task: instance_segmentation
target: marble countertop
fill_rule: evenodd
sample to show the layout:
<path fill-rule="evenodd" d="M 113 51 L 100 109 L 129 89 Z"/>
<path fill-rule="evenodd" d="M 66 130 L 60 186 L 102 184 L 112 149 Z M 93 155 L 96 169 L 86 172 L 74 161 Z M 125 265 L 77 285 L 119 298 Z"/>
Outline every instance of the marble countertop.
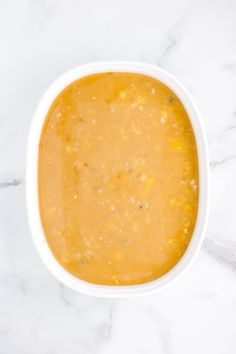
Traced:
<path fill-rule="evenodd" d="M 13 0 L 0 2 L 0 47 L 1 51 L 0 68 L 0 229 L 0 354 L 43 354 L 144 354 L 231 354 L 236 352 L 236 127 L 236 20 L 236 0 L 135 0 L 108 1 L 82 0 Z M 197 102 L 202 114 L 209 144 L 211 171 L 211 200 L 210 217 L 205 241 L 195 262 L 182 278 L 162 292 L 148 296 L 129 299 L 99 299 L 75 293 L 58 283 L 49 273 L 40 260 L 32 242 L 27 223 L 25 207 L 25 181 L 24 177 L 26 140 L 33 112 L 39 99 L 49 84 L 63 72 L 85 62 L 111 59 L 139 60 L 159 65 L 177 76 L 188 88 Z"/>

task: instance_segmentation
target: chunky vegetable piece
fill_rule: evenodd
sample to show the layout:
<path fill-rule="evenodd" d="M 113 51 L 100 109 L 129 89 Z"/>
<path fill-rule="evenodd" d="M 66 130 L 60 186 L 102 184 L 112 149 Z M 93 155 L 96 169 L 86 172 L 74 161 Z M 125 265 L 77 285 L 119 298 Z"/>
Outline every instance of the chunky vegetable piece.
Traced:
<path fill-rule="evenodd" d="M 176 265 L 183 255 L 191 239 L 195 224 L 198 206 L 198 163 L 195 139 L 188 116 L 181 102 L 171 90 L 158 81 L 144 75 L 129 73 L 103 73 L 86 77 L 74 82 L 62 91 L 54 101 L 47 115 L 40 139 L 38 167 L 39 201 L 42 224 L 46 238 L 52 252 L 60 264 L 73 275 L 88 282 L 117 286 L 145 283 L 161 277 Z"/>

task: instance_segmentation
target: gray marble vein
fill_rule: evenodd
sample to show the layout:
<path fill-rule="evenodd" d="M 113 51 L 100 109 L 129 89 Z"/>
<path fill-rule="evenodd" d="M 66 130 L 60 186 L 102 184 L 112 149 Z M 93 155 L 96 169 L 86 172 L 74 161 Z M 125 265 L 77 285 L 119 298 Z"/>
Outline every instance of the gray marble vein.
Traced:
<path fill-rule="evenodd" d="M 205 252 L 214 258 L 220 263 L 229 267 L 235 272 L 236 272 L 236 241 L 234 242 L 230 241 L 222 242 L 215 236 L 211 234 L 211 237 L 206 238 L 204 242 L 203 247 L 204 252 Z"/>
<path fill-rule="evenodd" d="M 233 124 L 229 126 L 225 129 L 225 132 L 231 131 L 230 132 L 236 129 L 236 124 Z"/>
<path fill-rule="evenodd" d="M 166 45 L 163 52 L 161 56 L 158 60 L 158 65 L 163 66 L 164 62 L 171 52 L 173 48 L 177 45 L 177 41 L 171 36 L 168 36 L 167 40 L 166 41 Z"/>
<path fill-rule="evenodd" d="M 0 188 L 4 188 L 17 186 L 22 185 L 24 184 L 23 180 L 19 179 L 13 179 L 12 181 L 0 182 Z"/>
<path fill-rule="evenodd" d="M 228 162 L 236 159 L 236 155 L 234 155 L 218 160 L 213 160 L 210 162 L 210 166 L 212 169 L 216 169 L 215 168 L 223 165 Z"/>
<path fill-rule="evenodd" d="M 236 61 L 231 61 L 233 62 L 229 62 L 225 64 L 223 64 L 220 68 L 220 72 L 225 71 L 234 72 L 234 71 L 236 68 Z"/>

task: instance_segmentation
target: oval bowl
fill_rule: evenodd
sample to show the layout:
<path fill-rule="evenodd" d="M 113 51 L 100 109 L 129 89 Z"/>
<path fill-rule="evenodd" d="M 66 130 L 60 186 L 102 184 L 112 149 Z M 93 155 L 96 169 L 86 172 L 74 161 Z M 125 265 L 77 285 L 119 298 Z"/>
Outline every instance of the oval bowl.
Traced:
<path fill-rule="evenodd" d="M 109 297 L 125 297 L 150 293 L 154 291 L 158 291 L 170 284 L 180 276 L 190 265 L 196 256 L 203 240 L 208 216 L 209 202 L 209 192 L 208 181 L 209 171 L 208 156 L 205 132 L 202 123 L 199 111 L 191 96 L 183 85 L 176 78 L 159 67 L 145 63 L 120 61 L 110 61 L 108 62 L 98 62 L 81 65 L 69 71 L 61 76 L 50 85 L 41 99 L 37 107 L 33 117 L 28 140 L 26 168 L 26 200 L 28 219 L 32 237 L 39 254 L 43 262 L 51 273 L 62 283 L 78 292 L 96 296 Z M 38 149 L 41 131 L 47 114 L 50 107 L 54 100 L 62 90 L 72 82 L 85 76 L 102 72 L 126 72 L 144 74 L 160 81 L 173 90 L 184 106 L 187 112 L 192 125 L 195 136 L 197 147 L 199 170 L 199 202 L 197 220 L 191 240 L 183 256 L 173 269 L 161 277 L 153 281 L 139 285 L 121 286 L 109 286 L 92 284 L 75 277 L 64 269 L 55 258 L 50 249 L 46 240 L 43 230 L 40 217 L 38 195 Z"/>

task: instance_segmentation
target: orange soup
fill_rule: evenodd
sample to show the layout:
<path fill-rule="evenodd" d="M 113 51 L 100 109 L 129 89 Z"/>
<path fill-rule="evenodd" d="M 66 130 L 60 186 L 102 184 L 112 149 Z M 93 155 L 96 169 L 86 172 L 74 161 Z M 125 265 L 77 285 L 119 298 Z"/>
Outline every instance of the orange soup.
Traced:
<path fill-rule="evenodd" d="M 195 139 L 189 118 L 181 102 L 171 90 L 159 81 L 144 75 L 129 73 L 103 73 L 85 77 L 72 83 L 59 94 L 50 108 L 42 130 L 39 148 L 38 171 L 39 204 L 42 224 L 47 241 L 52 252 L 60 264 L 69 272 L 79 278 L 92 283 L 107 285 L 129 285 L 145 283 L 157 279 L 174 267 L 182 257 L 191 239 L 196 220 L 198 205 L 198 161 Z"/>

